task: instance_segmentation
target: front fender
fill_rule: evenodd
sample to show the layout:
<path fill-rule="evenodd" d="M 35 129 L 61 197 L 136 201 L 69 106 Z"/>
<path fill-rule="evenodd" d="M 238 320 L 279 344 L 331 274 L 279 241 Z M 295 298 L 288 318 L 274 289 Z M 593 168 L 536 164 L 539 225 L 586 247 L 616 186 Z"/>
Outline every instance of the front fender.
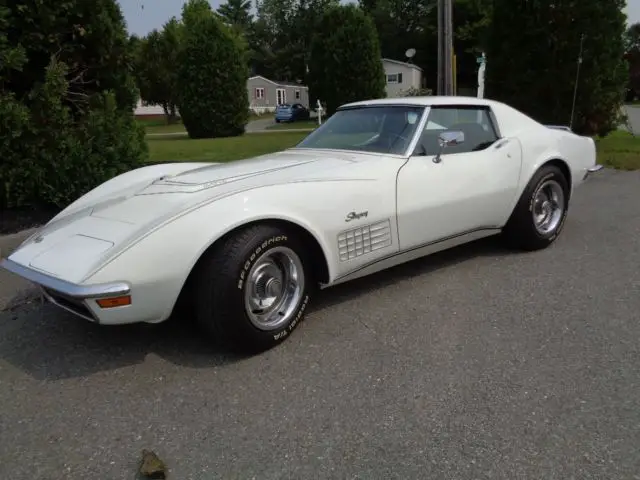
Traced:
<path fill-rule="evenodd" d="M 108 279 L 125 279 L 136 288 L 144 289 L 146 298 L 152 298 L 167 309 L 172 308 L 189 274 L 204 252 L 217 240 L 229 232 L 243 225 L 260 220 L 274 219 L 291 222 L 307 230 L 318 242 L 328 263 L 329 278 L 337 277 L 337 233 L 345 227 L 345 209 L 359 211 L 371 209 L 372 201 L 387 207 L 376 212 L 376 216 L 388 217 L 395 215 L 392 189 L 387 190 L 387 198 L 378 181 L 370 180 L 327 181 L 302 182 L 270 186 L 232 194 L 224 198 L 209 202 L 182 214 L 150 232 L 118 255 L 86 279 L 84 283 L 100 283 Z M 171 299 L 169 306 L 166 299 Z"/>

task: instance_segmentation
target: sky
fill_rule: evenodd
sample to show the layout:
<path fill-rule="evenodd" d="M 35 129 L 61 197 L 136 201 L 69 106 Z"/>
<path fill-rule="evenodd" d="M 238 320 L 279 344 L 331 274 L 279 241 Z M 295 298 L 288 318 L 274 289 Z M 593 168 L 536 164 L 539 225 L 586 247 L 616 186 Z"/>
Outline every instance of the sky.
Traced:
<path fill-rule="evenodd" d="M 155 28 L 160 29 L 164 23 L 173 16 L 180 17 L 182 6 L 185 0 L 118 0 L 121 6 L 130 33 L 134 33 L 141 36 L 146 34 Z M 629 24 L 640 22 L 640 0 L 627 0 L 627 7 L 625 12 L 627 15 Z M 215 9 L 226 0 L 210 0 L 211 5 Z"/>

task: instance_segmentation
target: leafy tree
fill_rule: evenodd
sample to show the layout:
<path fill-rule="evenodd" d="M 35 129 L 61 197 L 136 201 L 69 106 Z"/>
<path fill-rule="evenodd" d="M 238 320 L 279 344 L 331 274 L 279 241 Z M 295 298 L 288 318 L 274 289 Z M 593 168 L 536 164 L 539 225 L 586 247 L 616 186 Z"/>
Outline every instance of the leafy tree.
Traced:
<path fill-rule="evenodd" d="M 424 47 L 429 21 L 434 20 L 433 32 L 437 34 L 437 0 L 360 0 L 360 5 L 363 10 L 372 17 L 377 29 L 382 56 L 404 62 L 406 49 L 414 48 L 418 51 L 414 62 L 424 68 L 428 64 L 433 63 L 434 54 Z"/>
<path fill-rule="evenodd" d="M 176 106 L 179 87 L 176 69 L 180 47 L 180 30 L 181 26 L 175 17 L 166 23 L 161 30 L 154 30 L 142 39 L 132 41 L 135 51 L 135 65 L 134 72 L 142 100 L 153 105 L 161 105 L 169 122 L 173 123 L 177 118 Z"/>
<path fill-rule="evenodd" d="M 312 40 L 318 30 L 318 26 L 323 13 L 330 7 L 339 5 L 339 0 L 259 0 L 257 4 L 257 20 L 254 24 L 254 31 L 250 39 L 251 48 L 255 52 L 254 71 L 265 76 L 283 80 L 308 82 L 306 69 L 309 63 L 309 52 Z"/>
<path fill-rule="evenodd" d="M 385 97 L 385 81 L 378 40 L 373 20 L 356 5 L 342 5 L 329 8 L 323 15 L 316 35 L 311 46 L 309 69 L 309 84 L 311 95 L 326 102 L 328 115 L 332 114 L 339 105 L 350 102 L 374 98 Z"/>
<path fill-rule="evenodd" d="M 206 0 L 188 0 L 183 9 L 183 27 L 180 50 L 177 65 L 177 76 L 179 84 L 178 108 L 187 132 L 191 138 L 207 138 L 243 135 L 248 118 L 249 104 L 246 86 L 248 76 L 246 42 L 230 28 L 226 26 L 212 10 Z"/>
<path fill-rule="evenodd" d="M 454 32 L 454 48 L 457 66 L 456 72 L 458 88 L 462 87 L 473 88 L 477 87 L 477 74 L 479 66 L 476 60 L 486 47 L 491 19 L 492 4 L 491 0 L 458 0 L 453 4 Z M 437 35 L 434 40 L 437 46 Z"/>
<path fill-rule="evenodd" d="M 143 129 L 137 126 L 132 115 L 138 94 L 131 73 L 131 45 L 119 7 L 114 0 L 96 0 L 90 3 L 79 0 L 40 3 L 37 9 L 14 3 L 0 7 L 0 134 L 0 208 L 28 206 L 63 206 L 109 178 L 140 165 L 147 155 Z"/>
<path fill-rule="evenodd" d="M 264 19 L 258 17 L 251 25 L 246 34 L 249 50 L 249 63 L 252 75 L 262 75 L 268 78 L 282 79 L 276 73 L 276 64 L 277 52 L 274 48 L 275 44 L 273 36 L 271 35 L 267 24 Z"/>
<path fill-rule="evenodd" d="M 627 52 L 636 51 L 640 51 L 640 22 L 632 24 L 626 31 L 624 37 L 625 49 Z"/>
<path fill-rule="evenodd" d="M 629 69 L 629 76 L 627 90 L 628 93 L 626 98 L 629 102 L 635 100 L 640 94 L 640 23 L 637 23 L 630 26 L 625 35 L 625 59 L 627 60 Z"/>
<path fill-rule="evenodd" d="M 180 23 L 174 17 L 164 25 L 161 31 L 155 29 L 142 39 L 132 40 L 135 51 L 135 66 L 134 71 L 142 100 L 148 103 L 162 106 L 169 123 L 173 123 L 177 118 L 176 105 L 179 86 L 176 71 L 176 67 L 180 45 Z"/>
<path fill-rule="evenodd" d="M 417 52 L 411 61 L 423 69 L 427 85 L 435 88 L 437 81 L 437 59 L 438 31 L 437 0 L 359 0 L 360 7 L 371 15 L 375 24 L 383 57 L 404 61 L 406 49 L 415 48 Z M 457 59 L 457 86 L 475 87 L 477 82 L 477 69 L 476 58 L 483 49 L 490 20 L 492 0 L 456 0 L 453 4 L 454 32 L 454 49 Z"/>
<path fill-rule="evenodd" d="M 624 51 L 623 36 L 625 29 L 624 0 L 568 0 L 561 2 L 554 0 L 539 0 L 535 2 L 524 0 L 495 0 L 487 52 L 488 64 L 486 79 L 487 96 L 511 104 L 544 123 L 570 123 L 581 36 L 585 33 L 583 60 L 577 85 L 578 90 L 573 128 L 580 133 L 604 135 L 617 128 L 628 74 L 623 57 Z"/>

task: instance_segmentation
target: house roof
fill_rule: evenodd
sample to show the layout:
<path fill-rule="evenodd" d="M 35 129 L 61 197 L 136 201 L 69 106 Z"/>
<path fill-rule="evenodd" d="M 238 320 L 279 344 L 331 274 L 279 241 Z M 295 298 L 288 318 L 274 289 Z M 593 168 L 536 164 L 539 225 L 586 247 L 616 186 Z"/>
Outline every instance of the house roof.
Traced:
<path fill-rule="evenodd" d="M 422 68 L 414 64 L 404 62 L 386 58 L 382 58 L 382 61 L 400 65 L 411 68 L 413 68 L 419 71 L 422 71 Z"/>
<path fill-rule="evenodd" d="M 274 81 L 260 75 L 256 75 L 258 76 L 253 76 L 248 79 L 249 80 L 258 79 L 258 78 L 263 80 L 274 85 L 279 86 L 288 87 L 286 86 L 293 87 L 301 88 L 305 89 L 308 88 L 307 86 L 293 82 L 281 81 Z"/>

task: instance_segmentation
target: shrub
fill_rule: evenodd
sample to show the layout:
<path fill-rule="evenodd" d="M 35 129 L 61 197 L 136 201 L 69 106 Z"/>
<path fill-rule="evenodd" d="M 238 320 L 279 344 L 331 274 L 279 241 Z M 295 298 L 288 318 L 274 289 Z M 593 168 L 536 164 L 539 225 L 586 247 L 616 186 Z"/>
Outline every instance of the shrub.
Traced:
<path fill-rule="evenodd" d="M 121 12 L 114 0 L 99 0 L 89 3 L 78 0 L 44 4 L 37 10 L 18 5 L 0 10 L 0 81 L 4 88 L 0 96 L 0 118 L 2 133 L 0 137 L 0 208 L 28 206 L 63 206 L 109 178 L 141 165 L 147 154 L 143 131 L 134 122 L 133 111 L 137 94 L 130 72 L 129 44 Z"/>
<path fill-rule="evenodd" d="M 372 19 L 358 7 L 352 4 L 331 7 L 323 15 L 319 23 L 319 27 L 311 44 L 309 71 L 309 85 L 311 96 L 319 99 L 327 104 L 327 114 L 331 115 L 342 104 L 357 101 L 385 97 L 385 79 L 377 33 Z"/>
<path fill-rule="evenodd" d="M 431 96 L 432 94 L 432 90 L 427 88 L 422 88 L 410 87 L 410 88 L 404 91 L 403 91 L 401 96 L 407 97 L 418 96 Z"/>
<path fill-rule="evenodd" d="M 207 138 L 237 136 L 243 134 L 249 115 L 249 103 L 246 85 L 248 74 L 246 46 L 240 37 L 214 14 L 206 0 L 190 0 L 183 9 L 183 28 L 177 73 L 180 87 L 178 98 L 178 109 L 190 138 Z"/>

